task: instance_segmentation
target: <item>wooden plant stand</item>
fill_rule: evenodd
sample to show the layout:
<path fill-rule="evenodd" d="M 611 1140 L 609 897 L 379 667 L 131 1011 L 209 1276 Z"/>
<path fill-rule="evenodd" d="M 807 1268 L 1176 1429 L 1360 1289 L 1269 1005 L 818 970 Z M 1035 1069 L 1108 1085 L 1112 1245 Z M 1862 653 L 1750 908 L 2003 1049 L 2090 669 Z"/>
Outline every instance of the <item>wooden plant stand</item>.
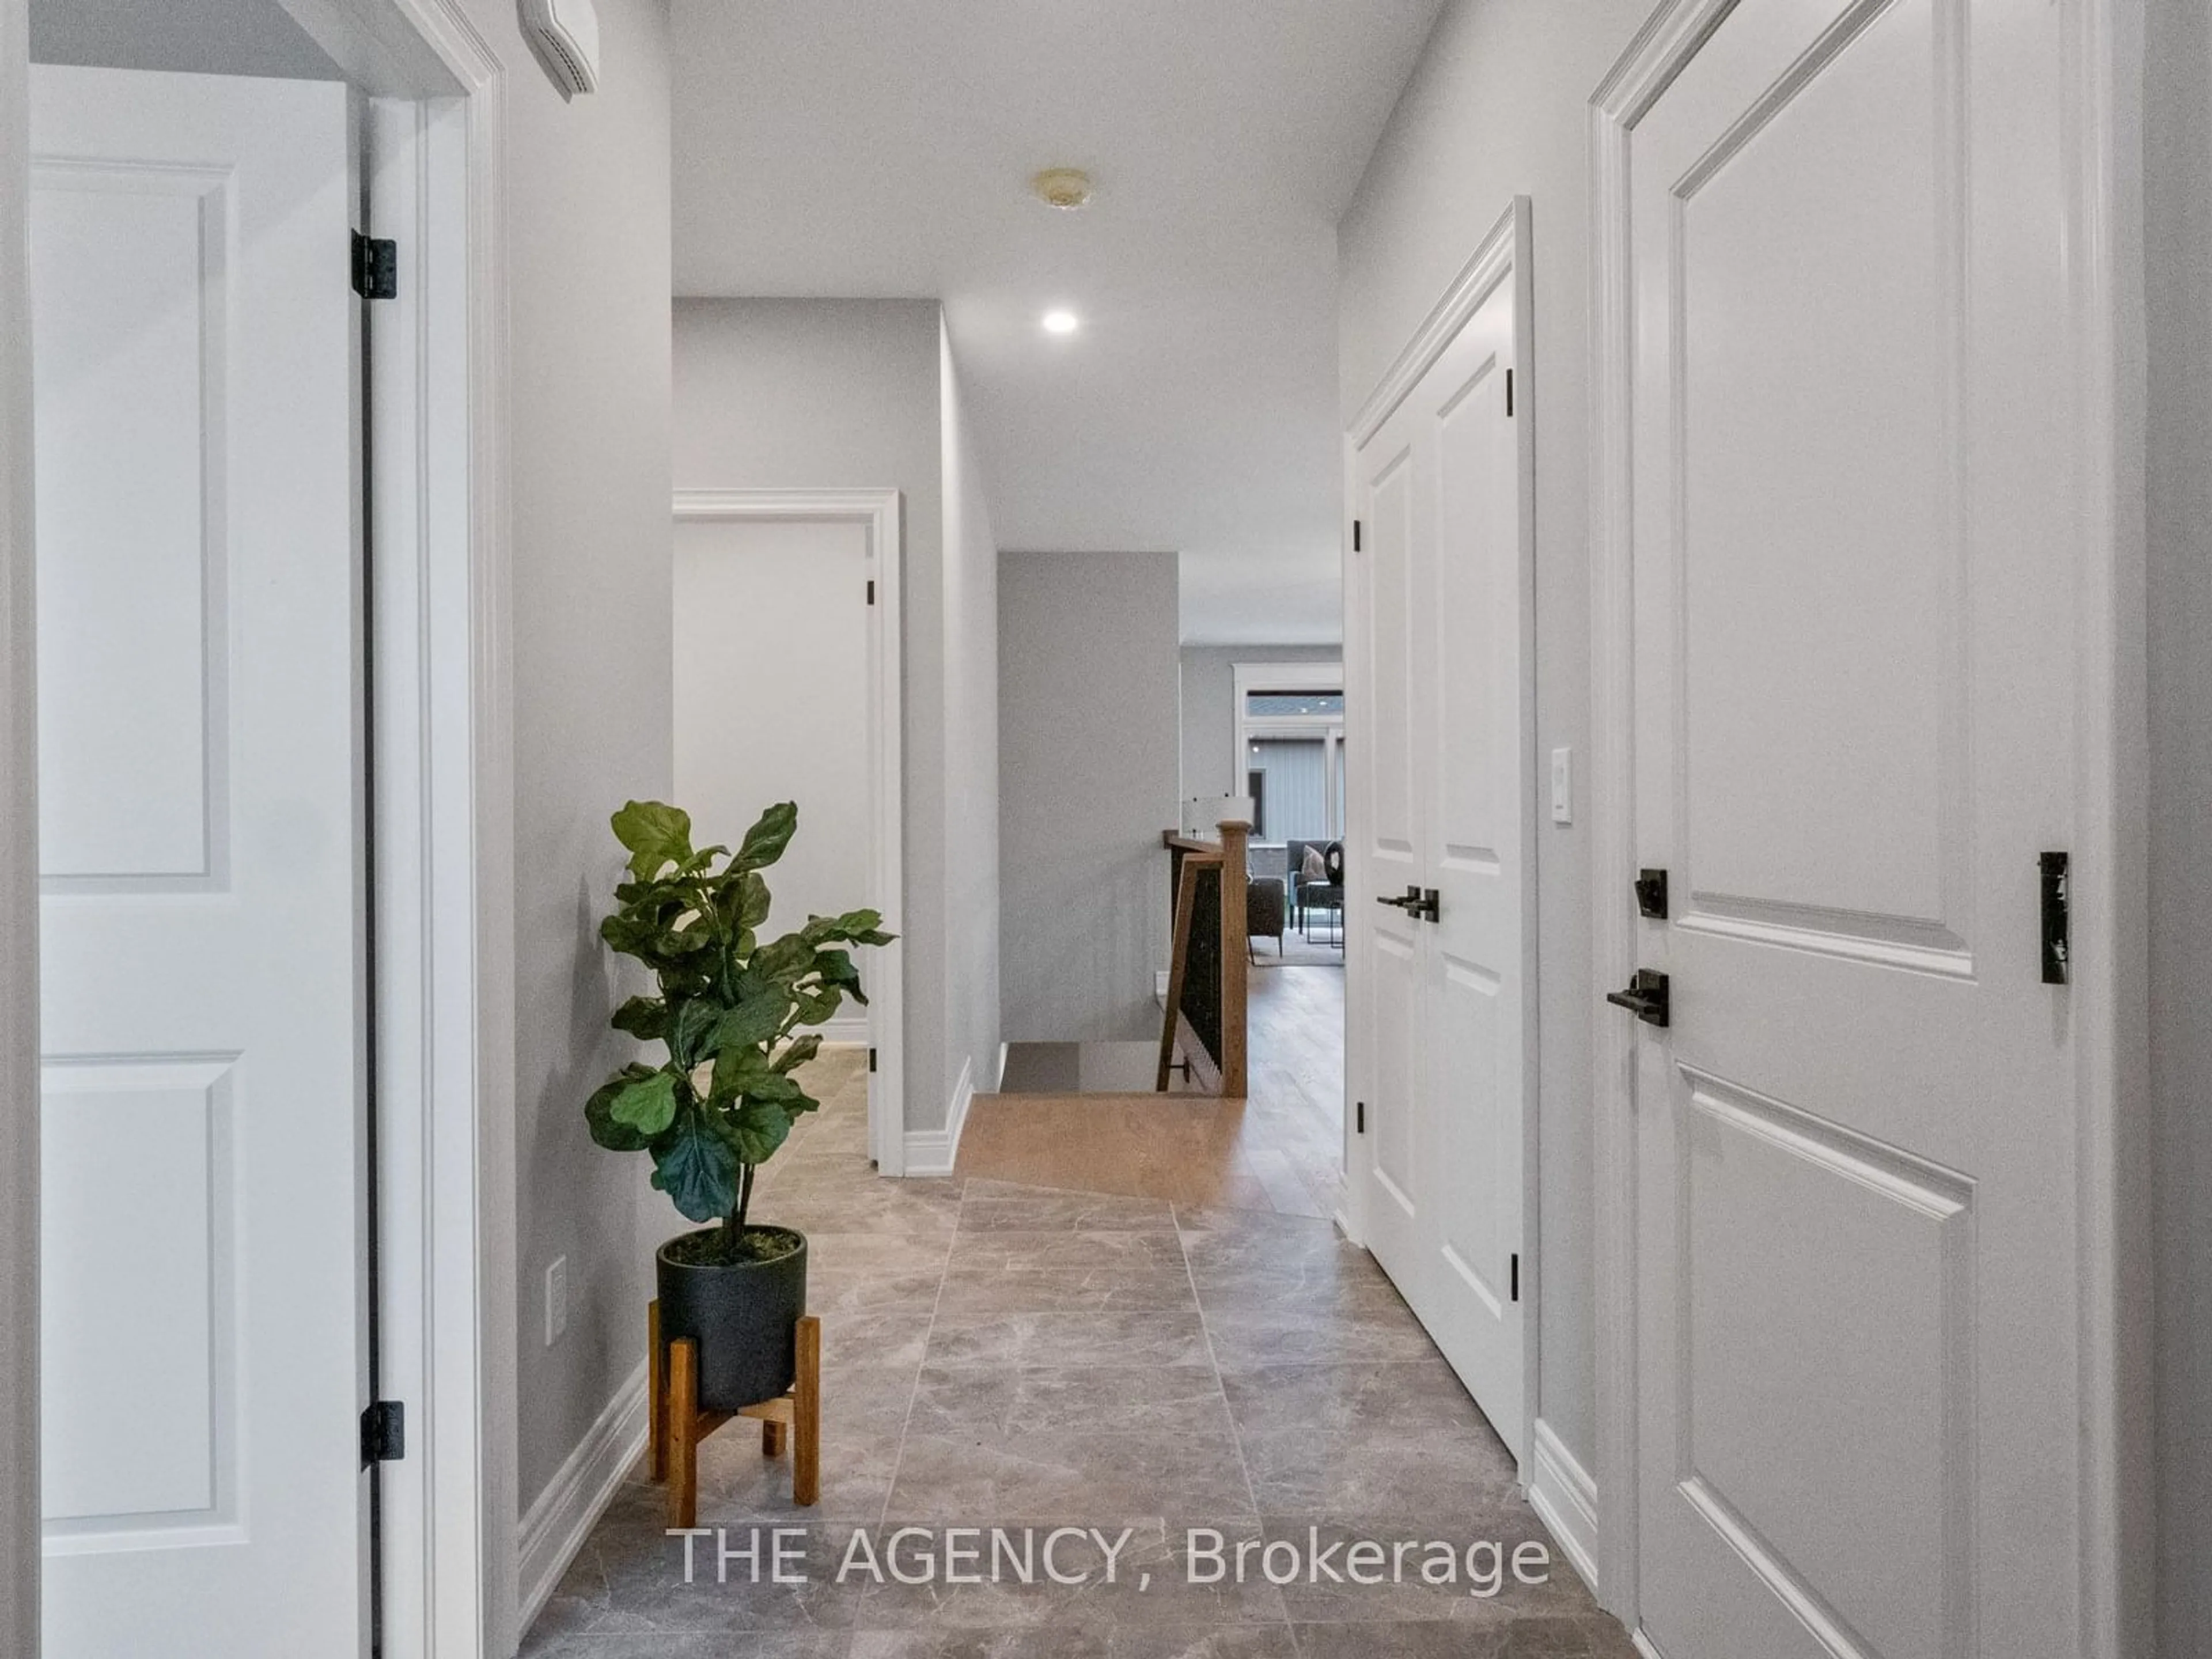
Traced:
<path fill-rule="evenodd" d="M 813 1506 L 819 1498 L 820 1371 L 821 1334 L 819 1318 L 808 1314 L 799 1320 L 796 1331 L 796 1380 L 787 1394 L 726 1413 L 698 1409 L 698 1358 L 696 1342 L 685 1338 L 663 1346 L 659 1303 L 655 1299 L 648 1310 L 649 1474 L 654 1482 L 667 1482 L 669 1526 L 687 1528 L 697 1524 L 697 1448 L 707 1437 L 736 1417 L 761 1422 L 763 1455 L 778 1456 L 791 1442 L 793 1500 L 799 1506 Z"/>

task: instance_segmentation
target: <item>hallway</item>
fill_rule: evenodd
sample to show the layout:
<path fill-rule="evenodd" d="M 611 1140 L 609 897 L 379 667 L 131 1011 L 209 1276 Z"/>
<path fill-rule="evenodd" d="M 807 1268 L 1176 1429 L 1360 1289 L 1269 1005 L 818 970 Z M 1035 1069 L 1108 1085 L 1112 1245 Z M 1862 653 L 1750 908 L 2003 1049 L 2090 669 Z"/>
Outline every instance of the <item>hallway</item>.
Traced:
<path fill-rule="evenodd" d="M 865 1161 L 865 1077 L 850 1050 L 824 1055 L 809 1079 L 825 1103 L 764 1172 L 759 1213 L 810 1235 L 810 1303 L 824 1322 L 823 1497 L 817 1510 L 791 1506 L 787 1462 L 764 1459 L 744 1425 L 725 1429 L 702 1454 L 700 1521 L 742 1548 L 750 1525 L 807 1525 L 805 1585 L 714 1582 L 714 1539 L 701 1540 L 696 1583 L 684 1583 L 682 1546 L 665 1537 L 660 1492 L 633 1475 L 580 1553 L 524 1646 L 529 1659 L 706 1659 L 741 1650 L 761 1659 L 1170 1659 L 1580 1656 L 1626 1659 L 1629 1644 L 1554 1550 L 1545 1582 L 1470 1594 L 1468 1547 L 1549 1540 L 1514 1486 L 1510 1460 L 1381 1273 L 1324 1221 L 1252 1211 L 1183 1209 L 1158 1199 L 1103 1197 L 981 1180 L 880 1182 Z M 879 1558 L 898 1526 L 1049 1528 L 1067 1524 L 1133 1529 L 1114 1585 L 879 1583 L 860 1565 L 836 1582 L 856 1528 L 866 1528 Z M 1234 1583 L 1237 1540 L 1296 1542 L 1304 1558 L 1313 1526 L 1321 1541 L 1449 1541 L 1461 1558 L 1456 1585 L 1424 1585 L 1411 1549 L 1401 1583 L 1267 1583 L 1255 1553 L 1244 1584 Z M 1186 1583 L 1182 1547 L 1189 1528 L 1212 1528 L 1226 1540 L 1229 1583 Z"/>
<path fill-rule="evenodd" d="M 1183 1206 L 1222 1206 L 1322 1219 L 1334 1217 L 1342 1206 L 1344 976 L 1341 968 L 1292 965 L 1252 972 L 1249 1006 L 1249 1098 L 1227 1101 L 1179 1091 L 1172 1093 L 1016 1090 L 976 1097 L 962 1137 L 958 1168 L 965 1176 L 1165 1200 Z M 1144 1073 L 1152 1072 L 1157 1049 L 1149 1044 L 1017 1045 L 1085 1051 L 1129 1049 Z"/>

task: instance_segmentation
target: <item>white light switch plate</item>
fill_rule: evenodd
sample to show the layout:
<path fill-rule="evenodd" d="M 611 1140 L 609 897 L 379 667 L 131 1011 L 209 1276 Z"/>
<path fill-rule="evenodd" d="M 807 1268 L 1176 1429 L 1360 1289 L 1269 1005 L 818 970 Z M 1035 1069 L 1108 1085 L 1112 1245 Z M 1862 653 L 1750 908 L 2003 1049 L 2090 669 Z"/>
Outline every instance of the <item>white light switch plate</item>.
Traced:
<path fill-rule="evenodd" d="M 1565 824 L 1572 823 L 1572 752 L 1571 748 L 1562 747 L 1551 750 L 1551 816 L 1553 823 Z"/>
<path fill-rule="evenodd" d="M 562 1256 L 553 1261 L 546 1269 L 544 1291 L 545 1343 L 550 1348 L 565 1332 L 568 1321 L 568 1267 L 566 1258 Z"/>

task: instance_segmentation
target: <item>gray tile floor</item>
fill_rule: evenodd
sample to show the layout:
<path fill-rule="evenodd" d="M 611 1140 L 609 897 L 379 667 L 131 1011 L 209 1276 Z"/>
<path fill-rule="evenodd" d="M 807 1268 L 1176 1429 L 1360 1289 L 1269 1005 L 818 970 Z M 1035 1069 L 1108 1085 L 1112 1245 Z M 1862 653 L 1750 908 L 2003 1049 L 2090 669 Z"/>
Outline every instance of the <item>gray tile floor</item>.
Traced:
<path fill-rule="evenodd" d="M 690 1583 L 681 1541 L 665 1535 L 661 1493 L 637 1472 L 617 1496 L 525 1643 L 527 1659 L 1628 1659 L 1632 1649 L 1553 1548 L 1547 1583 L 1515 1581 L 1514 1547 L 1549 1538 L 1516 1488 L 1508 1455 L 1382 1273 L 1325 1222 L 1251 1212 L 1180 1212 L 1166 1203 L 965 1181 L 879 1181 L 865 1159 L 865 1088 L 853 1058 L 836 1054 L 813 1068 L 825 1108 L 764 1172 L 756 1213 L 809 1233 L 811 1303 L 824 1322 L 823 1493 L 816 1510 L 792 1506 L 787 1460 L 764 1458 L 750 1425 L 729 1425 L 702 1449 L 701 1522 L 740 1551 L 760 1532 L 761 1583 L 738 1558 L 717 1583 L 714 1538 L 700 1540 Z M 805 1583 L 769 1583 L 768 1528 L 802 1526 Z M 982 1528 L 980 1562 L 946 1581 L 948 1528 Z M 1119 1550 L 1108 1583 L 1103 1544 L 1085 1535 L 1062 1540 L 1054 1583 L 1039 1552 L 1060 1527 L 1096 1529 Z M 1503 1587 L 1489 1596 L 1469 1592 L 1493 1567 L 1485 1545 L 1500 1546 Z M 1367 1543 L 1369 1571 L 1386 1583 L 1351 1582 L 1352 1547 Z M 1431 1543 L 1452 1545 L 1455 1584 L 1424 1583 L 1444 1569 Z M 991 1528 L 1005 1529 L 994 1583 Z"/>

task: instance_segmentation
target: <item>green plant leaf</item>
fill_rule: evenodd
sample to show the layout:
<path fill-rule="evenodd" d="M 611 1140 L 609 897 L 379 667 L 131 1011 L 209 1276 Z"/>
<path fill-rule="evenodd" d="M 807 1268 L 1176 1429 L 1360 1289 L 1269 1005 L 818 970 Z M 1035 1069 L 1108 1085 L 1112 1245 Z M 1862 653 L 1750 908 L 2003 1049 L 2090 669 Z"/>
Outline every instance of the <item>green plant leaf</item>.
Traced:
<path fill-rule="evenodd" d="M 707 870 L 718 857 L 727 854 L 730 849 L 726 845 L 716 844 L 697 849 L 684 862 L 682 867 L 687 873 L 695 873 Z"/>
<path fill-rule="evenodd" d="M 614 1028 L 644 1041 L 659 1040 L 665 1035 L 668 1025 L 666 1004 L 661 999 L 635 996 L 624 1001 L 614 1012 L 610 1022 Z"/>
<path fill-rule="evenodd" d="M 651 1184 L 668 1194 L 681 1213 L 696 1223 L 728 1216 L 735 1206 L 739 1168 L 738 1156 L 728 1139 L 707 1121 L 705 1114 L 696 1109 L 684 1112 L 653 1147 L 656 1165 Z"/>
<path fill-rule="evenodd" d="M 769 992 L 751 995 L 720 1013 L 708 1045 L 716 1052 L 756 1046 L 775 1036 L 781 1028 L 789 1005 L 781 994 Z"/>
<path fill-rule="evenodd" d="M 763 1102 L 788 1107 L 806 1097 L 795 1080 L 771 1067 L 760 1075 L 748 1081 L 743 1091 L 747 1103 Z"/>
<path fill-rule="evenodd" d="M 813 968 L 815 948 L 801 933 L 787 934 L 756 950 L 748 964 L 750 973 L 779 986 L 787 986 Z"/>
<path fill-rule="evenodd" d="M 818 1052 L 823 1040 L 819 1034 L 809 1034 L 794 1038 L 778 1054 L 773 1062 L 773 1068 L 778 1073 L 787 1073 L 814 1058 Z"/>
<path fill-rule="evenodd" d="M 589 1131 L 596 1144 L 612 1152 L 637 1152 L 647 1149 L 653 1139 L 612 1115 L 613 1102 L 628 1088 L 644 1077 L 653 1075 L 651 1068 L 634 1063 L 605 1084 L 588 1098 L 585 1108 Z"/>
<path fill-rule="evenodd" d="M 625 1125 L 650 1139 L 665 1132 L 677 1115 L 677 1076 L 664 1068 L 632 1080 L 615 1096 L 609 1108 L 609 1115 L 616 1122 Z"/>
<path fill-rule="evenodd" d="M 848 992 L 865 1006 L 866 999 L 861 993 L 861 984 L 859 971 L 848 951 L 839 950 L 821 950 L 816 953 L 813 964 L 823 988 L 835 987 Z"/>
<path fill-rule="evenodd" d="M 682 867 L 692 856 L 690 814 L 661 802 L 632 801 L 613 815 L 610 823 L 619 842 L 630 853 L 629 869 L 641 880 L 653 878 L 670 862 Z"/>
<path fill-rule="evenodd" d="M 726 1109 L 741 1097 L 750 1085 L 774 1073 L 768 1058 L 757 1047 L 743 1046 L 720 1051 L 714 1062 L 709 1092 L 710 1103 L 718 1109 Z"/>
<path fill-rule="evenodd" d="M 769 806 L 747 832 L 731 863 L 733 869 L 748 872 L 779 860 L 794 835 L 799 817 L 795 802 L 784 802 Z"/>
<path fill-rule="evenodd" d="M 873 909 L 860 909 L 833 917 L 809 916 L 804 933 L 809 942 L 818 945 L 837 941 L 876 945 L 890 943 L 896 936 L 882 931 L 880 913 Z"/>
<path fill-rule="evenodd" d="M 738 920 L 741 927 L 749 930 L 757 928 L 769 917 L 771 903 L 770 891 L 764 879 L 757 872 L 748 871 L 743 874 Z"/>
<path fill-rule="evenodd" d="M 720 1127 L 738 1158 L 744 1163 L 757 1165 L 769 1159 L 787 1138 L 793 1123 L 790 1114 L 782 1105 L 748 1097 L 739 1106 L 721 1115 Z"/>
<path fill-rule="evenodd" d="M 834 1018 L 842 1006 L 842 994 L 834 988 L 800 992 L 793 998 L 797 1024 L 802 1026 L 819 1026 Z"/>
<path fill-rule="evenodd" d="M 719 1000 L 710 996 L 697 996 L 684 1001 L 678 1006 L 670 1026 L 669 1042 L 672 1057 L 679 1066 L 689 1070 L 720 1045 L 714 1036 L 718 1023 L 726 1016 Z"/>

